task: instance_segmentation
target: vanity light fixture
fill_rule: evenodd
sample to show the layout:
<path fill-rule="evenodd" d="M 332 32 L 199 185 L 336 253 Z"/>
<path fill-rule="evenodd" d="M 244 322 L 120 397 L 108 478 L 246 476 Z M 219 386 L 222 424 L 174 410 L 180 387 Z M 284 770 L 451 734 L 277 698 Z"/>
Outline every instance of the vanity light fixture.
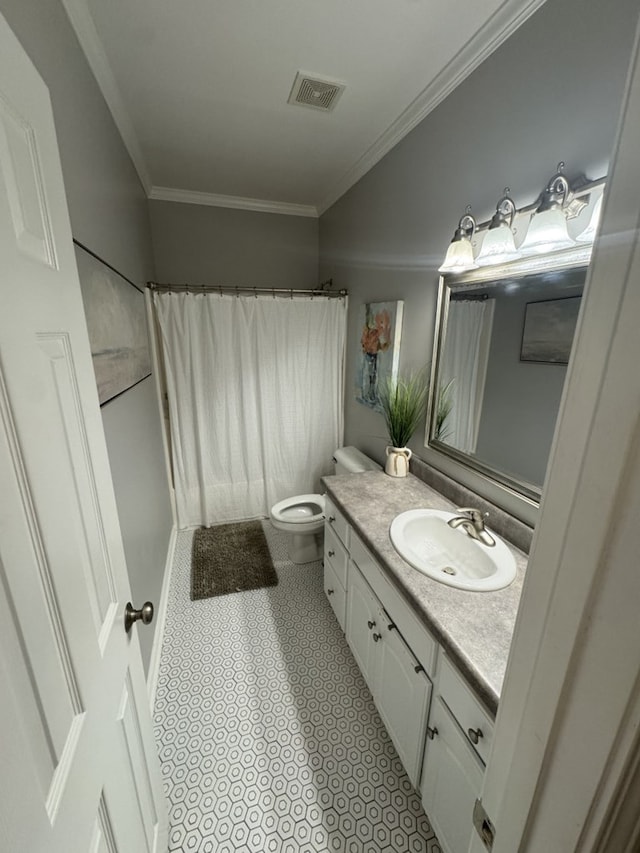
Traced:
<path fill-rule="evenodd" d="M 506 187 L 503 195 L 496 207 L 496 211 L 485 234 L 480 252 L 477 258 L 477 265 L 481 266 L 504 263 L 517 259 L 521 255 L 515 247 L 514 236 L 512 229 L 513 223 L 516 212 L 516 206 L 510 196 L 510 188 Z"/>
<path fill-rule="evenodd" d="M 585 229 L 576 237 L 576 242 L 581 243 L 591 243 L 594 241 L 598 228 L 603 202 L 603 198 L 602 194 L 596 203 L 589 223 Z"/>
<path fill-rule="evenodd" d="M 467 206 L 465 213 L 460 219 L 443 263 L 438 272 L 462 272 L 477 268 L 473 253 L 473 247 L 471 241 L 477 226 L 475 218 L 471 214 L 471 206 Z"/>
<path fill-rule="evenodd" d="M 559 162 L 557 171 L 548 183 L 542 195 L 542 199 L 532 217 L 524 240 L 520 248 L 521 255 L 525 255 L 546 253 L 561 250 L 575 245 L 567 230 L 567 222 L 564 209 L 568 202 L 571 190 L 568 180 L 563 173 L 565 163 Z"/>

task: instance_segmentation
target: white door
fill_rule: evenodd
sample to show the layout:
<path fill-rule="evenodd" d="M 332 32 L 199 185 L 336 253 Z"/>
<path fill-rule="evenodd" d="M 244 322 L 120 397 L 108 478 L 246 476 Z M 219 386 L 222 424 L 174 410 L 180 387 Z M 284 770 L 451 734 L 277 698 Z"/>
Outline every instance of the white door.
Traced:
<path fill-rule="evenodd" d="M 421 770 L 432 684 L 421 666 L 407 647 L 396 629 L 388 628 L 389 618 L 382 621 L 378 634 L 381 638 L 376 647 L 375 701 L 386 728 L 394 743 L 412 784 L 417 788 Z"/>
<path fill-rule="evenodd" d="M 429 816 L 442 847 L 445 853 L 467 853 L 473 830 L 472 816 L 475 801 L 481 789 L 483 773 L 481 764 L 442 699 L 438 695 L 433 704 L 429 722 L 435 736 L 427 742 L 421 786 L 422 801 L 425 811 Z"/>
<path fill-rule="evenodd" d="M 375 647 L 373 637 L 378 635 L 380 628 L 379 604 L 373 593 L 357 567 L 352 561 L 349 570 L 349 589 L 347 599 L 347 622 L 346 637 L 352 652 L 372 694 L 375 694 Z"/>
<path fill-rule="evenodd" d="M 48 91 L 6 23 L 0 15 L 0 323 L 0 696 L 0 849 L 16 853 L 142 853 L 167 849 L 167 818 L 135 627 L 128 637 L 123 626 L 123 612 L 130 593 L 94 379 Z"/>

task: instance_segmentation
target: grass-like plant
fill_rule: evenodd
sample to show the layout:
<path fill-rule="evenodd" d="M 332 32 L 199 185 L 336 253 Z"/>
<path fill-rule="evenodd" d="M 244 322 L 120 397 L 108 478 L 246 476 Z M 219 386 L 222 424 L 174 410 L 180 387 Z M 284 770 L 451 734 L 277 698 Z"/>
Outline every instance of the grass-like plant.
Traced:
<path fill-rule="evenodd" d="M 388 432 L 391 445 L 399 448 L 406 447 L 414 433 L 423 420 L 429 391 L 428 369 L 424 368 L 405 377 L 398 377 L 396 381 L 389 376 L 381 385 L 378 394 Z M 450 432 L 446 427 L 446 421 L 452 409 L 451 388 L 455 380 L 451 379 L 446 385 L 440 387 L 437 402 L 435 438 L 444 441 Z"/>
<path fill-rule="evenodd" d="M 437 401 L 438 406 L 436 420 L 435 438 L 441 441 L 445 441 L 450 434 L 450 430 L 446 426 L 446 420 L 453 407 L 453 402 L 451 398 L 451 389 L 455 379 L 451 379 L 446 385 L 440 386 Z"/>
<path fill-rule="evenodd" d="M 389 436 L 390 442 L 393 447 L 402 448 L 406 446 L 423 418 L 428 394 L 429 383 L 425 369 L 394 379 L 388 377 L 380 386 L 378 394 Z"/>

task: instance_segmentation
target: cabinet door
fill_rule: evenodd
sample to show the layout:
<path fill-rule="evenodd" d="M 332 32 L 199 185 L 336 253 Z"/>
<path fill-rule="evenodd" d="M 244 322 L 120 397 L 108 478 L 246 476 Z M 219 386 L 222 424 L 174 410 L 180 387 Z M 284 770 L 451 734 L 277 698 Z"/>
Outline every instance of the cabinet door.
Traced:
<path fill-rule="evenodd" d="M 346 594 L 344 588 L 337 577 L 330 563 L 325 560 L 324 571 L 324 587 L 325 593 L 333 610 L 341 629 L 345 631 Z"/>
<path fill-rule="evenodd" d="M 432 688 L 431 681 L 407 647 L 396 629 L 388 629 L 389 618 L 375 636 L 380 636 L 376 649 L 376 688 L 375 701 L 385 726 L 393 741 L 411 782 L 417 787 L 421 772 L 428 714 Z"/>
<path fill-rule="evenodd" d="M 438 732 L 427 743 L 421 784 L 422 802 L 445 853 L 467 853 L 471 839 L 473 828 L 472 818 L 475 801 L 479 794 L 482 782 L 482 766 L 442 700 L 438 696 L 433 704 L 429 726 Z"/>
<path fill-rule="evenodd" d="M 347 624 L 346 637 L 358 665 L 372 693 L 375 693 L 375 643 L 373 637 L 374 633 L 379 631 L 379 606 L 377 600 L 355 564 L 350 561 L 349 570 L 349 586 L 347 598 Z"/>

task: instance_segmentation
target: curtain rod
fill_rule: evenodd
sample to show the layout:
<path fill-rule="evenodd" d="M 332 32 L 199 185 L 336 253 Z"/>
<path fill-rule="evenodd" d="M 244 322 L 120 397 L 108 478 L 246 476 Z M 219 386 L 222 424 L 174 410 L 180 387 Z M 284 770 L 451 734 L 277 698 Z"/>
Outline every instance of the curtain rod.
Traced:
<path fill-rule="evenodd" d="M 257 296 L 261 294 L 272 294 L 274 298 L 278 295 L 291 297 L 301 295 L 316 297 L 339 298 L 348 296 L 346 289 L 336 290 L 289 288 L 276 288 L 262 287 L 211 285 L 199 284 L 195 285 L 189 284 L 179 284 L 161 283 L 149 281 L 145 284 L 151 291 L 162 292 L 214 293 L 239 295 L 246 294 Z"/>

